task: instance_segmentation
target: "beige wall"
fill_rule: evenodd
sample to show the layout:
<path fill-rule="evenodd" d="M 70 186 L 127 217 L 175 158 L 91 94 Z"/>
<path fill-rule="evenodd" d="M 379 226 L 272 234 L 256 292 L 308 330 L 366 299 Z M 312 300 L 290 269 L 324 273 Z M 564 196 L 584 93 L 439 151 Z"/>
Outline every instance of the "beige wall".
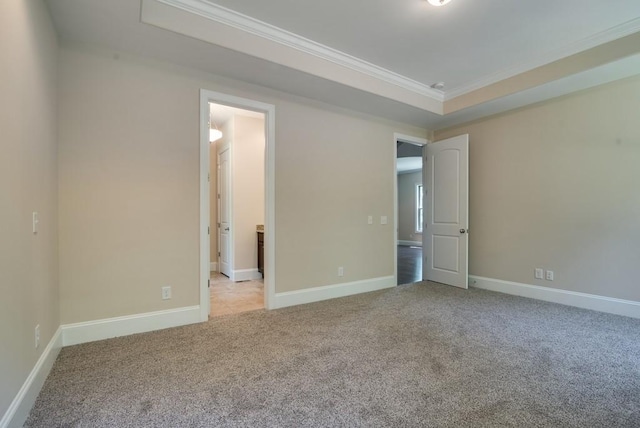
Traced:
<path fill-rule="evenodd" d="M 407 241 L 422 242 L 422 233 L 416 233 L 416 185 L 422 184 L 422 171 L 404 174 L 398 174 L 398 239 Z"/>
<path fill-rule="evenodd" d="M 232 143 L 233 162 L 232 173 L 233 213 L 232 226 L 234 230 L 233 236 L 234 242 L 233 270 L 257 269 L 257 239 L 256 226 L 264 223 L 265 209 L 265 118 L 253 118 L 240 115 L 235 115 L 233 123 L 234 129 L 234 135 Z"/>
<path fill-rule="evenodd" d="M 127 55 L 77 46 L 60 49 L 60 274 L 63 324 L 198 304 L 199 224 L 199 89 L 205 88 L 276 105 L 276 286 L 278 292 L 389 275 L 393 275 L 393 163 L 395 159 L 394 131 L 424 137 L 426 131 L 347 111 L 297 97 L 192 70 Z M 389 225 L 366 225 L 367 214 L 389 216 Z M 160 289 L 164 284 L 173 286 L 173 299 L 162 301 Z M 345 266 L 344 279 L 337 278 L 337 266 Z"/>
<path fill-rule="evenodd" d="M 468 132 L 470 136 L 470 271 L 473 275 L 639 301 L 638 270 L 640 263 L 640 228 L 637 221 L 640 216 L 640 128 L 637 121 L 640 108 L 640 77 L 602 86 L 594 89 L 471 124 L 436 133 L 436 140 Z M 534 267 L 541 267 L 555 271 L 555 281 L 534 280 Z"/>
<path fill-rule="evenodd" d="M 0 123 L 2 152 L 0 159 L 0 338 L 0 420 L 59 326 L 57 214 L 56 108 L 57 38 L 46 8 L 39 0 L 0 1 L 0 55 L 2 62 L 0 69 Z M 32 234 L 32 211 L 40 212 L 39 233 Z M 41 328 L 41 343 L 37 350 L 34 345 L 34 329 L 38 323 Z"/>

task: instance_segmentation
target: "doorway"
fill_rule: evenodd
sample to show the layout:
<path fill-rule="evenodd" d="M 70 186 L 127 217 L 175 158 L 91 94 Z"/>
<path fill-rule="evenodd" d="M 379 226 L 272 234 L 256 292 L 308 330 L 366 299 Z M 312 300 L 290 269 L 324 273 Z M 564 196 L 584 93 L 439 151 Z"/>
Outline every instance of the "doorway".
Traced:
<path fill-rule="evenodd" d="M 402 143 L 419 146 L 423 161 L 421 185 L 416 185 L 416 201 L 421 202 L 416 207 L 416 223 L 422 223 L 421 239 L 423 250 L 421 256 L 422 274 L 419 279 L 437 282 L 462 288 L 468 288 L 468 230 L 469 148 L 469 135 L 467 134 L 427 144 L 427 140 L 399 134 L 394 134 L 396 157 L 397 162 L 397 147 Z M 395 208 L 395 252 L 394 256 L 396 284 L 400 284 L 398 274 L 399 259 L 397 246 L 400 242 L 398 238 L 398 167 L 397 163 L 394 171 L 395 186 L 394 190 Z"/>
<path fill-rule="evenodd" d="M 214 103 L 210 103 L 210 170 L 215 172 L 210 177 L 211 245 L 210 317 L 256 310 L 264 308 L 264 289 L 259 244 L 264 233 L 265 197 L 265 113 Z"/>
<path fill-rule="evenodd" d="M 260 102 L 201 89 L 200 105 L 201 109 L 201 156 L 200 265 L 200 297 L 201 321 L 206 321 L 209 317 L 242 311 L 270 307 L 275 291 L 274 237 L 275 233 L 274 204 L 274 146 L 275 106 Z M 262 273 L 258 271 L 258 228 L 262 231 L 261 243 L 264 249 Z"/>
<path fill-rule="evenodd" d="M 424 193 L 423 188 L 423 149 L 427 142 L 425 139 L 395 134 L 395 155 L 396 159 L 395 178 L 395 207 L 396 213 L 395 228 L 396 232 L 395 263 L 396 285 L 408 284 L 421 281 L 423 271 L 422 236 L 423 214 L 422 202 Z"/>

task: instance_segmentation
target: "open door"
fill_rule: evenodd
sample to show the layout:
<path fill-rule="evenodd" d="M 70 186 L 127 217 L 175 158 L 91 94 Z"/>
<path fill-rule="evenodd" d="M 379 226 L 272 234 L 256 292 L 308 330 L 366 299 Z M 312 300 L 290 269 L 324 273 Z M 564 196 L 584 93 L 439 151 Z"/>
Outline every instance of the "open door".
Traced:
<path fill-rule="evenodd" d="M 218 155 L 218 197 L 219 201 L 218 206 L 218 231 L 219 265 L 219 272 L 229 277 L 231 272 L 230 264 L 231 250 L 230 227 L 231 227 L 230 204 L 230 191 L 229 148 L 223 148 Z"/>
<path fill-rule="evenodd" d="M 424 205 L 423 250 L 425 259 L 423 263 L 423 279 L 468 289 L 468 135 L 462 135 L 426 145 L 424 152 L 424 167 L 423 171 L 425 186 Z"/>

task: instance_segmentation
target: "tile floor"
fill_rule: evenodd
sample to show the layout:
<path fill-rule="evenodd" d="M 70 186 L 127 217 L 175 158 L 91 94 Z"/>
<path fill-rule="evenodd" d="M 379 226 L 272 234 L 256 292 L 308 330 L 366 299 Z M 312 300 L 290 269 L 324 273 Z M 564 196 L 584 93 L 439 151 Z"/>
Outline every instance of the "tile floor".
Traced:
<path fill-rule="evenodd" d="M 256 310 L 264 308 L 264 284 L 262 279 L 249 281 L 237 282 L 233 282 L 227 277 L 217 272 L 211 272 L 211 285 L 210 289 L 211 303 L 210 317 L 225 315 L 248 311 Z"/>

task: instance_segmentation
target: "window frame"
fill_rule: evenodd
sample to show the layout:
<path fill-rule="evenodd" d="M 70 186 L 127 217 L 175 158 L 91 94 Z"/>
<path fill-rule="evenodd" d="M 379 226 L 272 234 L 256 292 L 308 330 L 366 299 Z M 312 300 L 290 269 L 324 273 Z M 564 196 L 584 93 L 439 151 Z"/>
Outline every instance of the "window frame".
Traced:
<path fill-rule="evenodd" d="M 423 183 L 416 183 L 415 198 L 415 208 L 414 212 L 415 218 L 415 225 L 414 223 L 416 233 L 423 233 L 424 213 L 424 198 Z"/>

